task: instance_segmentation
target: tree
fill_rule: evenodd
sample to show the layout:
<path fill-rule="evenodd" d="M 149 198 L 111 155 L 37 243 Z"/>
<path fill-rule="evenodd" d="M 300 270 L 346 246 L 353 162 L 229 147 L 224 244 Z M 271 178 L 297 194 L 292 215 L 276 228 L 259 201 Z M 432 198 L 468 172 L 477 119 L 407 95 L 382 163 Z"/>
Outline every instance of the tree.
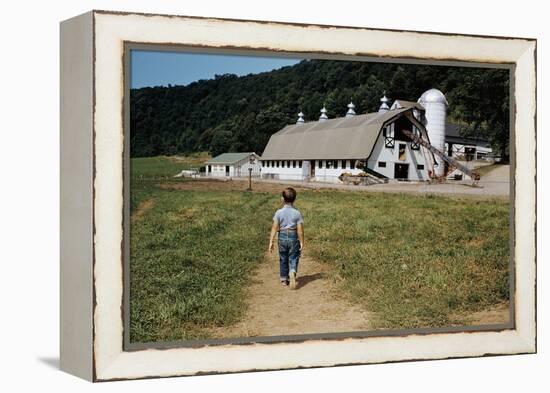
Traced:
<path fill-rule="evenodd" d="M 330 118 L 344 116 L 350 99 L 354 102 L 358 114 L 378 111 L 384 89 L 390 99 L 416 100 L 425 91 L 434 86 L 444 92 L 449 102 L 449 119 L 461 123 L 463 136 L 474 135 L 487 138 L 494 149 L 506 159 L 509 135 L 509 93 L 508 88 L 509 74 L 507 70 L 474 68 L 323 60 L 304 60 L 296 65 L 258 74 L 239 77 L 231 74 L 217 75 L 215 79 L 198 81 L 185 86 L 179 86 L 132 89 L 130 93 L 130 125 L 131 153 L 133 157 L 201 151 L 219 152 L 224 149 L 262 153 L 271 135 L 286 125 L 295 123 L 299 111 L 304 111 L 306 121 L 317 121 L 322 107 L 326 105 Z"/>
<path fill-rule="evenodd" d="M 232 142 L 232 136 L 231 132 L 226 130 L 220 129 L 216 129 L 214 133 L 213 137 L 210 143 L 209 150 L 213 157 L 214 156 L 221 154 L 228 151 L 230 146 Z"/>
<path fill-rule="evenodd" d="M 460 129 L 462 135 L 468 137 L 480 137 L 488 139 L 493 149 L 500 154 L 503 162 L 509 162 L 509 74 L 503 70 L 488 69 L 483 72 L 477 72 L 473 70 L 455 75 L 457 86 L 450 93 L 448 97 L 452 116 L 463 123 Z"/>

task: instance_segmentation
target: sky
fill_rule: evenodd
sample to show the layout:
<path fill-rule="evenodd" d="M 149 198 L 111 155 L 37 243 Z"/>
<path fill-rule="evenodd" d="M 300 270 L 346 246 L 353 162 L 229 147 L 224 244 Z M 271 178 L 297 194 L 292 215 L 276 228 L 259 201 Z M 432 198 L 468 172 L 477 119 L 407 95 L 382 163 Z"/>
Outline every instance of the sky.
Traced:
<path fill-rule="evenodd" d="M 274 70 L 285 66 L 297 64 L 301 59 L 250 56 L 205 54 L 176 52 L 132 50 L 131 55 L 131 88 L 138 88 L 150 86 L 186 85 L 201 79 L 213 79 L 216 74 L 220 75 L 229 73 L 241 76 Z"/>

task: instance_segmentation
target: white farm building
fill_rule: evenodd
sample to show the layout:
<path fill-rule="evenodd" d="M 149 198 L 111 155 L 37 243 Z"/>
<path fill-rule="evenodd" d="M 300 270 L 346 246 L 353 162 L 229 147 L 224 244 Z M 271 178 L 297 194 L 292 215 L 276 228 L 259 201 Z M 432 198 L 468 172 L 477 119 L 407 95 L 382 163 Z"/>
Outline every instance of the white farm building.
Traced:
<path fill-rule="evenodd" d="M 338 177 L 343 173 L 359 174 L 363 171 L 359 166 L 375 176 L 392 179 L 422 181 L 446 174 L 446 163 L 422 144 L 414 141 L 404 133 L 408 131 L 426 141 L 441 152 L 447 152 L 450 145 L 446 140 L 446 118 L 447 102 L 443 94 L 437 89 L 430 89 L 423 94 L 417 102 L 396 100 L 390 108 L 388 99 L 384 94 L 379 112 L 355 115 L 353 102 L 348 105 L 348 111 L 345 117 L 329 119 L 325 107 L 321 111 L 321 115 L 318 121 L 304 122 L 304 113 L 300 113 L 296 124 L 289 125 L 272 135 L 262 155 L 261 161 L 263 178 L 269 178 L 289 180 L 307 180 L 331 182 L 339 182 Z"/>
<path fill-rule="evenodd" d="M 252 176 L 259 176 L 261 172 L 260 156 L 253 152 L 240 152 L 236 153 L 224 153 L 212 158 L 205 163 L 205 171 L 207 176 L 220 177 L 240 177 L 249 175 L 249 168 L 252 168 Z"/>

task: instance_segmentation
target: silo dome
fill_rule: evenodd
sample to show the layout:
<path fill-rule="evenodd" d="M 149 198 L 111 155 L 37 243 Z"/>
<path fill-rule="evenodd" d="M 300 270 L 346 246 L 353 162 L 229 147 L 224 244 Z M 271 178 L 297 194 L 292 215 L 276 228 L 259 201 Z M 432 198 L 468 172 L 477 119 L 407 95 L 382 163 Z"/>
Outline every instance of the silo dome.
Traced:
<path fill-rule="evenodd" d="M 440 90 L 433 88 L 432 88 L 423 93 L 419 99 L 418 102 L 422 104 L 427 103 L 439 103 L 443 104 L 448 105 L 448 103 L 444 95 Z"/>

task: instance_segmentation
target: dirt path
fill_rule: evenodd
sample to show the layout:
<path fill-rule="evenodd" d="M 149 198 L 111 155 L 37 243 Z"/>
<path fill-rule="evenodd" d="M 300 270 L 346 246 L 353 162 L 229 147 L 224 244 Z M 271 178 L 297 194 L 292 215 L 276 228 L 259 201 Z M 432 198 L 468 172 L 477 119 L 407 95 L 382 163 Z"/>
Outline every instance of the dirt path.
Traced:
<path fill-rule="evenodd" d="M 138 205 L 137 209 L 133 212 L 131 216 L 131 220 L 134 222 L 140 220 L 148 210 L 150 210 L 154 205 L 154 199 L 150 198 L 150 199 L 145 200 Z"/>
<path fill-rule="evenodd" d="M 477 312 L 473 313 L 468 316 L 468 321 L 464 324 L 467 325 L 472 326 L 490 324 L 507 324 L 510 320 L 510 311 L 508 303 L 500 303 L 502 304 L 497 304 L 487 309 Z"/>
<path fill-rule="evenodd" d="M 292 290 L 287 286 L 282 286 L 279 282 L 279 264 L 276 249 L 272 254 L 268 254 L 257 270 L 247 290 L 248 307 L 247 312 L 242 321 L 230 328 L 216 328 L 212 333 L 215 338 L 287 335 L 321 333 L 359 331 L 369 329 L 369 313 L 349 303 L 336 291 L 327 267 L 307 256 L 307 251 L 300 261 L 298 285 L 296 290 Z"/>

